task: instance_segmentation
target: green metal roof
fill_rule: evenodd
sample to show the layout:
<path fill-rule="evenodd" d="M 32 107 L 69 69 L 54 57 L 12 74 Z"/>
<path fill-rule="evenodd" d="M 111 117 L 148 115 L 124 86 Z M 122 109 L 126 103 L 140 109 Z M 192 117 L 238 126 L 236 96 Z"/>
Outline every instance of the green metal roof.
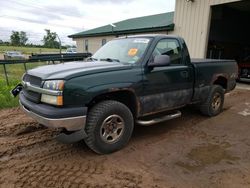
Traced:
<path fill-rule="evenodd" d="M 69 36 L 71 38 L 91 37 L 95 36 L 116 35 L 128 34 L 145 32 L 164 31 L 169 31 L 174 29 L 174 25 L 173 20 L 174 16 L 174 12 L 167 12 L 169 13 L 164 13 L 160 14 L 141 17 L 124 20 L 119 22 L 113 23 L 116 27 L 112 27 L 111 25 L 107 25 L 89 30 L 77 33 Z"/>

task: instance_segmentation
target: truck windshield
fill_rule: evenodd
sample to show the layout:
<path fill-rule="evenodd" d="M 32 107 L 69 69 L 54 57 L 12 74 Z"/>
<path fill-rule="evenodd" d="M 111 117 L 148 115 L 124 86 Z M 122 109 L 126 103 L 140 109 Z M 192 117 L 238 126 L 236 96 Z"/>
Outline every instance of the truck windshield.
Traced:
<path fill-rule="evenodd" d="M 130 63 L 132 64 L 138 62 L 142 57 L 151 39 L 147 38 L 122 38 L 124 39 L 119 39 L 113 40 L 107 43 L 95 53 L 91 58 L 97 60 L 102 61 L 109 61 L 115 62 Z"/>

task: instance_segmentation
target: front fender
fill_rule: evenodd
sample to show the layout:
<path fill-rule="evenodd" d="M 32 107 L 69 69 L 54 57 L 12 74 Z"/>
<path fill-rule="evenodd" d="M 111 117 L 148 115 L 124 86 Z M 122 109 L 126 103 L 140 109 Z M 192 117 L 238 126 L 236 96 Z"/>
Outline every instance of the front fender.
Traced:
<path fill-rule="evenodd" d="M 119 71 L 104 72 L 96 74 L 85 75 L 80 77 L 76 77 L 66 81 L 63 93 L 64 101 L 64 105 L 74 105 L 78 106 L 87 104 L 94 98 L 99 95 L 117 90 L 127 89 L 131 91 L 134 90 L 137 94 L 141 92 L 143 86 L 142 81 L 143 78 L 142 75 L 141 67 L 135 67 L 131 69 Z"/>
<path fill-rule="evenodd" d="M 133 88 L 132 90 L 133 84 L 134 83 L 112 83 L 114 84 L 97 85 L 99 86 L 92 87 L 88 89 L 85 93 L 86 95 L 85 94 L 86 103 L 89 103 L 92 99 L 98 97 L 96 96 L 102 95 L 108 93 L 110 93 L 120 91 L 129 91 L 135 94 L 135 92 Z"/>
<path fill-rule="evenodd" d="M 132 89 L 133 83 L 109 83 L 111 84 L 106 84 L 98 85 L 91 87 L 86 88 L 82 87 L 78 87 L 74 89 L 73 88 L 69 89 L 69 88 L 65 90 L 64 95 L 64 104 L 67 105 L 74 105 L 79 106 L 88 104 L 96 97 L 100 95 L 117 91 L 121 91 L 128 90 L 134 93 L 135 95 L 135 91 Z"/>

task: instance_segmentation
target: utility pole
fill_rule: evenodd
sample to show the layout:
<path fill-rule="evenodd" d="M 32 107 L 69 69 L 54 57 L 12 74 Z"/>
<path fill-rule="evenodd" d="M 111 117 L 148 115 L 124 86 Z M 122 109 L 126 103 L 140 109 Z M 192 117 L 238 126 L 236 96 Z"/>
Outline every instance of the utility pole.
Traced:
<path fill-rule="evenodd" d="M 60 55 L 62 52 L 61 41 L 58 34 L 56 34 L 59 41 Z"/>
<path fill-rule="evenodd" d="M 112 33 L 114 36 L 114 28 L 117 26 L 112 23 L 108 25 L 112 26 L 111 27 L 112 29 Z"/>

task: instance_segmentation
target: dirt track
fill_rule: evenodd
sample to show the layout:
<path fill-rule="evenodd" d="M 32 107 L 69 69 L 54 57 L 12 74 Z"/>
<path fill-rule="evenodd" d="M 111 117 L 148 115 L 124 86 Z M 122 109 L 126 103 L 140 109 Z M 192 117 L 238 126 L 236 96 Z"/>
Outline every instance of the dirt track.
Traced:
<path fill-rule="evenodd" d="M 89 150 L 83 142 L 71 145 L 62 144 L 53 139 L 56 131 L 45 129 L 27 117 L 18 108 L 0 111 L 0 187 L 119 187 L 169 187 L 173 188 L 204 187 L 236 187 L 250 187 L 250 90 L 237 90 L 226 96 L 225 108 L 223 113 L 213 118 L 204 117 L 190 107 L 183 109 L 183 117 L 150 127 L 137 127 L 132 139 L 127 147 L 120 151 L 110 155 L 98 155 Z"/>

